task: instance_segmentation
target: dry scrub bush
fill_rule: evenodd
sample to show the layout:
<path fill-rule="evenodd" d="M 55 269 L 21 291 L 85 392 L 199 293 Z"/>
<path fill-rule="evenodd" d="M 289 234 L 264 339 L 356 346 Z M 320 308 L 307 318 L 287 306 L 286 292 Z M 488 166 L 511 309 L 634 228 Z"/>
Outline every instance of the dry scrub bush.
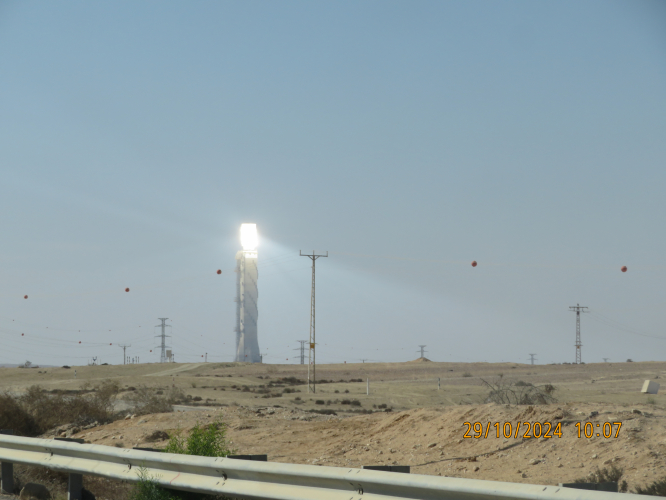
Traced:
<path fill-rule="evenodd" d="M 141 386 L 123 399 L 131 405 L 131 412 L 137 415 L 172 412 L 174 404 L 186 401 L 186 398 L 182 390 L 175 388 L 169 389 L 165 395 L 158 395 L 155 390 L 144 386 Z"/>
<path fill-rule="evenodd" d="M 34 436 L 40 434 L 39 426 L 33 417 L 15 397 L 9 394 L 0 394 L 0 428 L 5 429 L 12 429 L 15 435 L 28 436 Z"/>
<path fill-rule="evenodd" d="M 500 404 L 519 405 L 535 405 L 555 403 L 557 401 L 552 394 L 554 393 L 555 387 L 550 384 L 539 386 L 523 383 L 521 384 L 508 381 L 503 378 L 503 375 L 499 375 L 495 380 L 489 382 L 483 379 L 480 380 L 490 391 L 485 399 L 485 403 L 492 402 Z"/>
<path fill-rule="evenodd" d="M 117 383 L 107 381 L 95 388 L 93 393 L 88 395 L 76 394 L 49 394 L 37 385 L 29 387 L 25 394 L 18 398 L 20 403 L 35 420 L 42 432 L 60 425 L 71 423 L 82 424 L 88 424 L 96 421 L 102 423 L 111 421 L 113 412 L 113 401 L 118 390 Z"/>
<path fill-rule="evenodd" d="M 625 470 L 614 465 L 609 466 L 611 467 L 601 469 L 597 468 L 585 477 L 574 480 L 573 483 L 594 483 L 617 482 L 619 483 L 618 488 L 620 492 L 626 492 L 628 488 L 628 485 L 626 481 L 620 481 Z M 647 494 L 654 494 L 652 493 L 644 493 Z"/>
<path fill-rule="evenodd" d="M 143 439 L 147 442 L 152 442 L 163 441 L 167 440 L 171 437 L 165 431 L 159 430 L 157 430 L 152 433 Z"/>
<path fill-rule="evenodd" d="M 635 493 L 644 495 L 659 496 L 666 497 L 666 478 L 662 478 L 661 480 L 657 480 L 643 488 L 636 486 Z M 626 483 L 624 480 L 622 484 Z"/>
<path fill-rule="evenodd" d="M 0 428 L 12 429 L 16 435 L 36 436 L 58 426 L 71 423 L 84 425 L 95 422 L 105 423 L 112 419 L 113 411 L 113 400 L 118 390 L 118 385 L 114 382 L 107 381 L 92 389 L 92 393 L 85 395 L 79 393 L 67 394 L 60 393 L 50 394 L 37 385 L 30 386 L 22 396 L 13 396 L 7 393 L 0 395 Z"/>

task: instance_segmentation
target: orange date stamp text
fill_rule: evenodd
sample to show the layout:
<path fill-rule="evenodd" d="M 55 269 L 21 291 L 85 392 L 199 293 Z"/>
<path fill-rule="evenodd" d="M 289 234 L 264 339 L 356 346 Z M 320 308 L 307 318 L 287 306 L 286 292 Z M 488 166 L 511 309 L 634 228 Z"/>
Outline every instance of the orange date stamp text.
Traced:
<path fill-rule="evenodd" d="M 462 438 L 476 439 L 493 437 L 500 438 L 513 439 L 548 438 L 562 438 L 562 423 L 540 422 L 497 422 L 493 423 L 471 422 L 464 422 L 462 426 L 467 428 Z M 605 438 L 618 438 L 622 422 L 607 422 L 601 423 L 579 422 L 575 424 L 578 438 L 604 437 Z"/>

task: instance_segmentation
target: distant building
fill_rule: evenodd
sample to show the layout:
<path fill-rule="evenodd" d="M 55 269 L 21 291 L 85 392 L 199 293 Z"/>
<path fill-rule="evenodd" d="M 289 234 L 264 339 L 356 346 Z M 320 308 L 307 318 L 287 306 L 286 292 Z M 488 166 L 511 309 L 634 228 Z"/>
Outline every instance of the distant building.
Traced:
<path fill-rule="evenodd" d="M 258 278 L 257 257 L 257 246 L 258 242 L 256 224 L 241 224 L 241 242 L 243 249 L 236 254 L 237 293 L 236 298 L 237 309 L 236 328 L 236 356 L 235 361 L 257 363 L 262 362 L 258 343 L 257 329 L 258 309 L 257 305 L 258 297 L 257 282 Z"/>

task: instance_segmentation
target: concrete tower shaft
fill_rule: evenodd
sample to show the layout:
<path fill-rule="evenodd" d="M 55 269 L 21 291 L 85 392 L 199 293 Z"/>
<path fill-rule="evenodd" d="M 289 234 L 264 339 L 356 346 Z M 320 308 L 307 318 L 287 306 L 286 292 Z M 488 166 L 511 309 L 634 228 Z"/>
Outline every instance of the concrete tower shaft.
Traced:
<path fill-rule="evenodd" d="M 257 283 L 258 277 L 256 241 L 256 226 L 252 224 L 244 224 L 241 228 L 241 236 L 244 249 L 236 254 L 237 293 L 236 300 L 237 307 L 236 330 L 236 354 L 235 361 L 256 363 L 261 362 L 261 357 L 258 342 L 258 332 L 257 328 L 258 310 L 257 304 L 258 300 L 258 290 Z M 247 226 L 253 226 L 254 238 L 250 237 L 250 242 L 248 246 L 248 230 Z"/>

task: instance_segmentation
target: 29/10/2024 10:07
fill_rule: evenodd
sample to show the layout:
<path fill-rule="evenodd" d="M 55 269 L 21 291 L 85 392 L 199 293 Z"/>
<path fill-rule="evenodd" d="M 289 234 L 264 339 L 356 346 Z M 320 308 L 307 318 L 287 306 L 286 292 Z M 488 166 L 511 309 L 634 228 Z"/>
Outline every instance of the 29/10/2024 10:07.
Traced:
<path fill-rule="evenodd" d="M 462 438 L 480 438 L 497 437 L 512 438 L 516 439 L 520 437 L 524 439 L 535 438 L 545 438 L 562 437 L 562 422 L 554 424 L 547 422 L 517 422 L 514 427 L 513 422 L 488 422 L 485 426 L 480 422 L 464 422 L 463 426 L 467 428 Z M 595 437 L 618 438 L 622 422 L 607 422 L 600 424 L 576 422 L 577 438 L 590 438 Z"/>

